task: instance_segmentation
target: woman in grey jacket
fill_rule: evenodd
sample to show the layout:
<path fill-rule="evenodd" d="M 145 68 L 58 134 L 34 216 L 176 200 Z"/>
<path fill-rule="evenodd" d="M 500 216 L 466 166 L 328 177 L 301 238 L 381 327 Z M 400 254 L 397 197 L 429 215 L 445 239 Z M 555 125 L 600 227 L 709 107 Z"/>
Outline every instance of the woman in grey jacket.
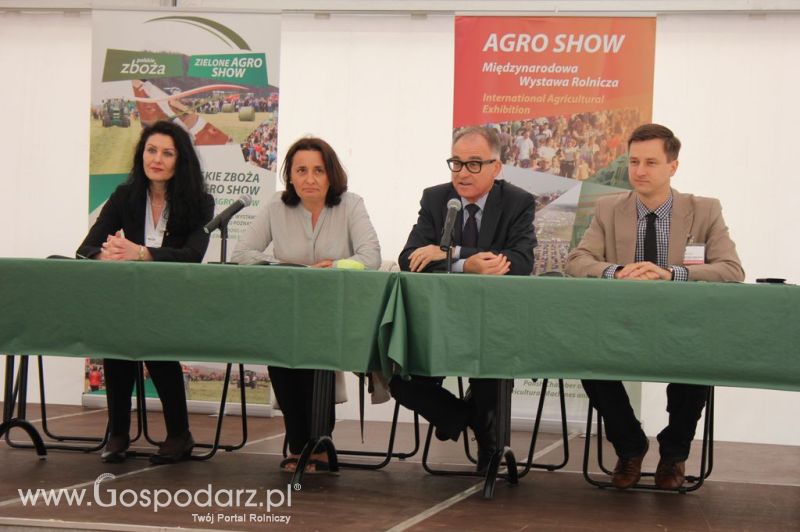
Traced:
<path fill-rule="evenodd" d="M 233 254 L 233 261 L 242 264 L 252 264 L 266 261 L 301 264 L 316 268 L 330 268 L 339 259 L 355 260 L 371 270 L 379 268 L 381 260 L 379 243 L 361 197 L 347 191 L 347 176 L 334 150 L 323 139 L 308 137 L 296 141 L 288 150 L 282 171 L 286 189 L 272 198 L 262 210 L 237 244 Z M 311 409 L 313 393 L 313 370 L 269 367 L 270 378 L 283 414 L 290 454 L 281 464 L 283 471 L 294 472 L 299 455 L 310 438 Z M 306 472 L 323 471 L 328 469 L 327 458 L 323 452 L 311 456 Z M 331 412 L 326 434 L 331 435 L 334 423 L 333 393 L 330 398 Z M 273 247 L 271 253 L 265 252 L 271 243 Z"/>

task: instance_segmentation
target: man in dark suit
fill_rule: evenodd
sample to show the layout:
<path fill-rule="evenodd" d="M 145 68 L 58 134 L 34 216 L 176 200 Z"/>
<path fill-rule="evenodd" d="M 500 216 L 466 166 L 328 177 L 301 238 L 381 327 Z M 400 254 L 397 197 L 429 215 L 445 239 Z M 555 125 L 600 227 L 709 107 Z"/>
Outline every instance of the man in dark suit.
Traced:
<path fill-rule="evenodd" d="M 399 258 L 400 268 L 406 272 L 446 271 L 446 254 L 439 247 L 447 212 L 447 202 L 452 199 L 459 199 L 463 205 L 455 223 L 452 271 L 493 275 L 530 275 L 533 268 L 533 249 L 537 245 L 533 223 L 535 203 L 533 195 L 505 181 L 496 179 L 502 168 L 500 160 L 500 139 L 493 128 L 470 127 L 460 131 L 454 136 L 451 158 L 446 161 L 451 171 L 451 182 L 426 189 L 423 193 L 418 219 Z M 478 471 L 484 470 L 498 445 L 493 425 L 498 395 L 498 379 L 471 379 L 471 388 L 466 400 L 459 399 L 440 385 L 443 377 L 414 377 L 408 381 L 396 376 L 390 383 L 392 394 L 401 404 L 419 413 L 435 426 L 437 438 L 456 440 L 467 425 L 475 431 L 479 448 Z"/>

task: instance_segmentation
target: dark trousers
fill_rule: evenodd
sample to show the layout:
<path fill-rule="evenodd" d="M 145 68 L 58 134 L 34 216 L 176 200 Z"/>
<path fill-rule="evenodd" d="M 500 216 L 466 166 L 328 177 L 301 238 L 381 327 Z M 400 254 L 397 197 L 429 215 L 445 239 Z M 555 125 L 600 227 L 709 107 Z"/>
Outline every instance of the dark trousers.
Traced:
<path fill-rule="evenodd" d="M 284 422 L 290 453 L 295 454 L 300 454 L 312 435 L 311 426 L 314 389 L 314 370 L 306 369 L 294 369 L 270 366 L 269 370 L 270 380 L 283 415 Z M 331 436 L 335 422 L 335 386 L 333 386 L 328 401 L 330 405 L 330 415 L 322 435 Z"/>
<path fill-rule="evenodd" d="M 496 448 L 496 436 L 491 429 L 491 421 L 497 408 L 498 388 L 500 381 L 496 379 L 470 379 L 471 393 L 472 397 L 470 402 L 458 398 L 440 385 L 444 377 L 432 377 L 414 376 L 409 380 L 405 380 L 395 375 L 390 382 L 390 389 L 393 397 L 403 406 L 416 412 L 436 427 L 439 433 L 455 441 L 470 421 L 475 428 L 479 445 Z"/>
<path fill-rule="evenodd" d="M 626 459 L 640 455 L 644 450 L 647 438 L 633 412 L 628 395 L 620 381 L 583 380 L 582 384 L 592 403 L 603 418 L 608 440 L 613 444 L 618 457 Z M 685 461 L 688 457 L 692 440 L 709 392 L 709 386 L 682 384 L 668 384 L 667 389 L 667 410 L 669 414 L 669 423 L 657 436 L 661 458 L 666 461 L 675 462 Z"/>
<path fill-rule="evenodd" d="M 158 393 L 162 406 L 168 436 L 179 436 L 188 431 L 189 424 L 184 383 L 180 363 L 175 361 L 147 361 L 145 363 Z M 120 436 L 129 434 L 131 413 L 131 398 L 137 370 L 137 363 L 133 361 L 110 359 L 103 360 L 106 385 L 106 393 L 109 415 L 110 435 Z"/>

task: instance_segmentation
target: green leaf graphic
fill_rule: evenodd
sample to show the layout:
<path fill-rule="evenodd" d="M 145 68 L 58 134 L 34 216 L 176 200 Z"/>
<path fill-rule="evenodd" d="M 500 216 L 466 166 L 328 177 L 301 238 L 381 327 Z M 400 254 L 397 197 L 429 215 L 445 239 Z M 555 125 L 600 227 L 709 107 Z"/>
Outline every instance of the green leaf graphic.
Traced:
<path fill-rule="evenodd" d="M 201 17 L 189 16 L 168 16 L 152 19 L 146 22 L 169 20 L 196 25 L 206 26 L 212 30 L 215 30 L 225 36 L 234 44 L 243 50 L 251 50 L 248 44 L 243 38 L 230 28 L 213 20 Z"/>

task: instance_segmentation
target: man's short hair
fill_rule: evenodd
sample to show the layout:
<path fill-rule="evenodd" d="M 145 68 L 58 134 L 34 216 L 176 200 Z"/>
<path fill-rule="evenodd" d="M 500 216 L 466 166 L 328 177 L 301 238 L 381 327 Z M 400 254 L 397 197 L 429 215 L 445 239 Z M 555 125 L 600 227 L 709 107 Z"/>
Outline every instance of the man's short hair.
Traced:
<path fill-rule="evenodd" d="M 656 139 L 662 139 L 668 163 L 678 158 L 679 153 L 681 146 L 681 142 L 670 129 L 662 125 L 652 123 L 642 125 L 636 128 L 632 133 L 628 141 L 628 151 L 632 143 Z"/>
<path fill-rule="evenodd" d="M 499 136 L 495 129 L 490 127 L 471 126 L 459 130 L 453 135 L 452 146 L 453 146 L 460 140 L 468 136 L 475 135 L 482 137 L 486 140 L 494 157 L 499 157 L 501 150 L 501 141 Z"/>

